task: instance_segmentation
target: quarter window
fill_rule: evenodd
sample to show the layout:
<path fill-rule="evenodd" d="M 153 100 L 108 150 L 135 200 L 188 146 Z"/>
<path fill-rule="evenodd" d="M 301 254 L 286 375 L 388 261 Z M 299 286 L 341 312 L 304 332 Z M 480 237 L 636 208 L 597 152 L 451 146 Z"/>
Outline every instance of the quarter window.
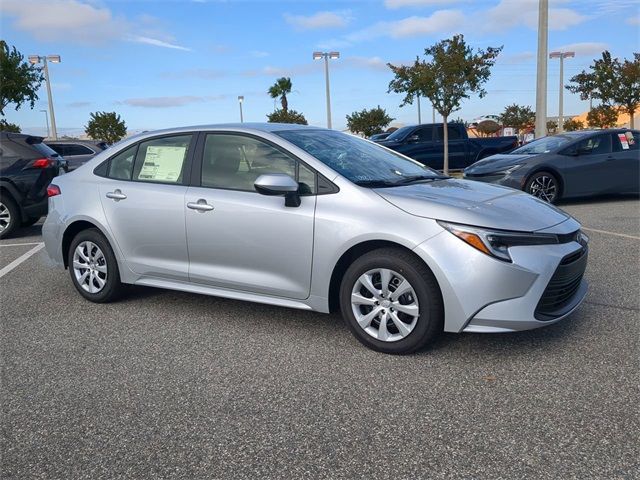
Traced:
<path fill-rule="evenodd" d="M 134 159 L 136 154 L 137 145 L 128 148 L 110 159 L 107 176 L 112 179 L 131 180 L 131 176 L 133 168 Z"/>
<path fill-rule="evenodd" d="M 133 175 L 133 179 L 137 181 L 162 183 L 177 184 L 182 183 L 184 167 L 190 142 L 191 142 L 192 135 L 182 135 L 178 136 L 156 138 L 140 143 L 137 151 Z"/>
<path fill-rule="evenodd" d="M 223 134 L 209 134 L 206 138 L 203 155 L 201 179 L 201 186 L 206 187 L 229 189 L 255 192 L 254 184 L 259 175 L 276 173 L 287 174 L 301 183 L 301 193 L 315 194 L 315 172 L 282 151 L 264 142 L 251 137 Z"/>

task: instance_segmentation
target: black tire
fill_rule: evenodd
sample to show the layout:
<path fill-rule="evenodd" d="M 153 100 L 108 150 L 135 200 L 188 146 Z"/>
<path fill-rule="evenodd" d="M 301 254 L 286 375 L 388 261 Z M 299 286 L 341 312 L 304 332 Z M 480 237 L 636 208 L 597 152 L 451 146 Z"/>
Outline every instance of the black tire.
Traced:
<path fill-rule="evenodd" d="M 20 225 L 20 221 L 21 217 L 19 208 L 13 199 L 7 195 L 3 195 L 0 199 L 0 213 L 2 216 L 0 219 L 4 228 L 0 231 L 0 239 L 9 237 Z"/>
<path fill-rule="evenodd" d="M 546 171 L 541 171 L 535 173 L 529 177 L 525 183 L 524 191 L 542 200 L 552 204 L 558 201 L 561 197 L 561 185 L 556 175 Z M 546 192 L 541 188 L 542 184 L 547 185 L 553 185 L 553 194 Z"/>
<path fill-rule="evenodd" d="M 83 297 L 90 301 L 97 303 L 105 303 L 110 302 L 118 298 L 124 290 L 124 285 L 121 283 L 117 261 L 112 249 L 108 241 L 100 231 L 96 229 L 88 229 L 80 232 L 75 236 L 71 243 L 67 256 L 70 274 L 73 285 Z M 105 285 L 96 293 L 91 293 L 83 288 L 79 282 L 74 269 L 74 253 L 79 244 L 87 241 L 93 243 L 102 251 L 107 269 Z"/>
<path fill-rule="evenodd" d="M 395 248 L 382 248 L 370 252 L 358 258 L 350 265 L 342 279 L 340 290 L 340 306 L 343 318 L 353 334 L 362 344 L 376 351 L 392 354 L 409 354 L 424 347 L 431 341 L 443 330 L 444 314 L 442 296 L 437 281 L 429 268 L 418 258 L 414 254 Z M 416 296 L 419 307 L 419 315 L 412 331 L 402 339 L 390 342 L 377 339 L 368 333 L 358 324 L 352 308 L 351 299 L 352 291 L 358 280 L 364 273 L 376 269 L 390 269 L 399 274 L 410 283 Z M 387 324 L 392 327 L 391 323 Z"/>
<path fill-rule="evenodd" d="M 24 227 L 28 227 L 33 225 L 39 221 L 41 217 L 37 217 L 35 218 L 28 218 L 22 221 L 21 226 Z"/>

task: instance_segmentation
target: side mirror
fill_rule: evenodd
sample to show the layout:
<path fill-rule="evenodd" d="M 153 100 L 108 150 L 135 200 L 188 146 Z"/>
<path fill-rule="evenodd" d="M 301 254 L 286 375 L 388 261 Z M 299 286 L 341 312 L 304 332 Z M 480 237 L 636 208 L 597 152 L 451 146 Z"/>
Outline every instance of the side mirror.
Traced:
<path fill-rule="evenodd" d="M 407 138 L 407 143 L 414 143 L 419 141 L 419 137 L 417 134 L 413 134 Z"/>
<path fill-rule="evenodd" d="M 263 174 L 258 177 L 254 183 L 254 187 L 258 193 L 270 196 L 285 196 L 285 206 L 292 207 L 298 207 L 302 203 L 298 193 L 299 185 L 295 180 L 288 175 L 284 174 Z"/>

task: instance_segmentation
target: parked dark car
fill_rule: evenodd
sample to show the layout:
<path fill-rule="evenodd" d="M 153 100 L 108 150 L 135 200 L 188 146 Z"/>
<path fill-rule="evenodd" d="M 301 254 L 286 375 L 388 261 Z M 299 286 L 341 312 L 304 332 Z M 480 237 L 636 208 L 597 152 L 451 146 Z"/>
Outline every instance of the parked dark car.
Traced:
<path fill-rule="evenodd" d="M 378 141 L 386 139 L 390 134 L 391 136 L 391 132 L 386 132 L 384 133 L 380 133 L 372 135 L 369 138 L 369 140 L 374 141 Z"/>
<path fill-rule="evenodd" d="M 519 189 L 552 203 L 561 198 L 581 197 L 601 194 L 618 193 L 635 193 L 640 191 L 640 132 L 636 130 L 622 129 L 609 129 L 605 130 L 568 132 L 535 140 L 507 154 L 495 155 L 477 162 L 464 171 L 464 178 L 503 185 Z"/>
<path fill-rule="evenodd" d="M 0 238 L 4 238 L 9 235 L 17 228 L 34 224 L 41 217 L 47 213 L 48 195 L 47 191 L 52 179 L 67 169 L 66 161 L 44 143 L 42 137 L 4 132 L 0 132 Z"/>
<path fill-rule="evenodd" d="M 73 170 L 85 163 L 99 153 L 104 150 L 109 146 L 106 142 L 98 141 L 72 140 L 59 140 L 55 141 L 46 141 L 47 145 L 67 160 L 69 166 L 69 170 Z"/>
<path fill-rule="evenodd" d="M 427 166 L 439 170 L 443 170 L 444 144 L 444 135 L 442 123 L 402 127 L 378 143 L 412 158 Z M 469 138 L 465 126 L 460 123 L 448 123 L 449 169 L 464 169 L 478 160 L 494 154 L 508 151 L 517 147 L 517 136 L 480 138 Z"/>

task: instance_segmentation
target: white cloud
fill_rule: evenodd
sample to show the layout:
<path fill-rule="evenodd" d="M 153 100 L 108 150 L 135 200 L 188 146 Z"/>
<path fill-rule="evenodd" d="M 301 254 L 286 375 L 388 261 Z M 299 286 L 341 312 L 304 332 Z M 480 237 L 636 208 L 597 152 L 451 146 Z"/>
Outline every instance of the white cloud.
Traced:
<path fill-rule="evenodd" d="M 126 99 L 116 103 L 135 107 L 150 108 L 163 108 L 178 107 L 196 103 L 208 102 L 211 101 L 226 98 L 226 96 L 219 95 L 221 96 L 177 96 L 155 97 L 136 98 Z"/>
<path fill-rule="evenodd" d="M 581 43 L 574 43 L 556 47 L 549 49 L 549 51 L 557 51 L 566 52 L 573 51 L 577 56 L 586 55 L 584 56 L 600 55 L 603 51 L 608 49 L 608 45 L 606 43 L 594 42 L 583 42 Z"/>
<path fill-rule="evenodd" d="M 266 57 L 270 55 L 268 52 L 264 51 L 256 50 L 254 50 L 250 52 L 250 55 L 256 58 L 262 58 Z"/>
<path fill-rule="evenodd" d="M 308 30 L 346 27 L 351 20 L 351 12 L 347 10 L 343 11 L 322 11 L 309 16 L 286 14 L 284 15 L 285 21 L 297 30 Z"/>
<path fill-rule="evenodd" d="M 384 4 L 387 8 L 392 9 L 396 9 L 404 7 L 419 7 L 437 5 L 446 5 L 458 3 L 462 0 L 385 0 Z"/>
<path fill-rule="evenodd" d="M 507 29 L 519 26 L 525 26 L 532 29 L 537 29 L 538 21 L 538 0 L 501 0 L 496 6 L 489 9 L 485 14 L 485 18 L 480 23 L 487 31 L 503 31 Z M 590 18 L 569 8 L 560 8 L 555 5 L 565 3 L 566 0 L 556 0 L 554 3 L 552 0 L 549 10 L 549 30 L 565 30 L 581 23 Z"/>
<path fill-rule="evenodd" d="M 164 33 L 167 28 L 160 28 L 159 21 L 152 16 L 144 15 L 132 20 L 119 16 L 114 16 L 108 8 L 100 6 L 94 1 L 82 0 L 1 0 L 0 5 L 0 16 L 13 18 L 13 26 L 18 30 L 26 32 L 41 41 L 52 42 L 68 42 L 78 44 L 98 45 L 117 40 L 126 40 L 171 49 L 190 50 L 173 42 L 173 38 Z"/>
<path fill-rule="evenodd" d="M 626 23 L 633 26 L 637 26 L 640 25 L 640 16 L 630 16 L 626 21 Z"/>
<path fill-rule="evenodd" d="M 134 35 L 132 36 L 128 36 L 127 39 L 134 42 L 146 44 L 161 47 L 179 50 L 186 51 L 191 51 L 191 49 L 186 47 L 180 46 L 172 43 L 157 39 L 144 36 Z"/>

